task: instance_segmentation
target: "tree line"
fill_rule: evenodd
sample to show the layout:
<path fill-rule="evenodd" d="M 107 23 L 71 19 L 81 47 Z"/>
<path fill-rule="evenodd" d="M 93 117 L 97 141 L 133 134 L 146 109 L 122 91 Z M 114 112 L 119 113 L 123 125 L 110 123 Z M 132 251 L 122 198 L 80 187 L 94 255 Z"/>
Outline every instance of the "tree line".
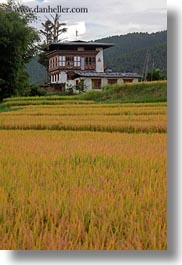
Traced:
<path fill-rule="evenodd" d="M 8 4 L 0 4 L 0 99 L 9 96 L 14 95 L 21 92 L 28 84 L 28 75 L 25 69 L 25 65 L 32 57 L 35 53 L 36 47 L 35 43 L 39 40 L 38 32 L 34 29 L 28 26 L 31 21 L 35 20 L 35 16 L 32 14 L 24 14 L 26 13 L 19 14 L 14 11 L 14 1 L 8 1 Z"/>
<path fill-rule="evenodd" d="M 31 13 L 27 13 L 22 10 L 28 10 L 27 7 L 23 5 L 12 0 L 10 0 L 6 3 L 0 4 L 0 100 L 6 97 L 9 97 L 13 95 L 24 95 L 25 91 L 29 88 L 29 76 L 26 70 L 26 65 L 34 56 L 39 55 L 39 62 L 48 68 L 48 61 L 45 50 L 46 50 L 51 42 L 55 42 L 62 41 L 59 36 L 67 31 L 66 24 L 60 22 L 60 17 L 57 13 L 55 17 L 47 18 L 45 22 L 42 25 L 42 29 L 40 31 L 30 26 L 33 21 L 37 20 L 36 14 Z M 40 38 L 41 34 L 44 36 L 44 40 L 42 43 Z M 21 10 L 19 14 L 16 10 Z"/>

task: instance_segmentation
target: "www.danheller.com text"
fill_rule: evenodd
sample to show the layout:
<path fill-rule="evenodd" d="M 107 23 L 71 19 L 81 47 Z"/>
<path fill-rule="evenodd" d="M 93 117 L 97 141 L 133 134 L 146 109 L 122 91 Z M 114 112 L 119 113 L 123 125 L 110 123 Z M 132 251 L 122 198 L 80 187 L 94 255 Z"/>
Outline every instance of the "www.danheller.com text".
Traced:
<path fill-rule="evenodd" d="M 57 7 L 52 7 L 49 5 L 46 7 L 41 7 L 38 5 L 34 7 L 22 6 L 18 7 L 17 6 L 15 11 L 19 13 L 52 13 L 87 13 L 89 12 L 88 8 L 84 7 L 63 7 L 60 5 L 55 6 Z"/>

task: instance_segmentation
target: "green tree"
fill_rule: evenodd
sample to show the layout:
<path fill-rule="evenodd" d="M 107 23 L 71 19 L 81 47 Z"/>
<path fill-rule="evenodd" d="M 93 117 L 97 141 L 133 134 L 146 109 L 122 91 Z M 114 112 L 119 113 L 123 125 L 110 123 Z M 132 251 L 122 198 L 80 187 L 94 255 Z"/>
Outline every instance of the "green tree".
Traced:
<path fill-rule="evenodd" d="M 60 15 L 56 14 L 54 18 L 51 14 L 51 19 L 48 18 L 45 22 L 46 23 L 42 23 L 43 29 L 39 31 L 46 37 L 46 44 L 48 45 L 53 42 L 58 42 L 63 40 L 59 38 L 63 33 L 67 32 L 66 23 L 61 23 L 60 20 Z"/>
<path fill-rule="evenodd" d="M 48 74 L 49 63 L 47 55 L 48 47 L 52 42 L 59 42 L 63 40 L 60 37 L 62 34 L 67 32 L 66 23 L 61 23 L 60 20 L 60 15 L 56 14 L 54 18 L 51 14 L 51 18 L 48 18 L 43 24 L 42 22 L 43 29 L 40 30 L 40 32 L 45 38 L 45 39 L 44 43 L 39 46 L 40 51 L 39 55 L 39 59 L 38 62 L 46 67 Z"/>
<path fill-rule="evenodd" d="M 157 69 L 154 68 L 148 72 L 147 77 L 147 81 L 154 81 L 161 80 L 160 71 L 161 70 Z"/>
<path fill-rule="evenodd" d="M 83 93 L 86 92 L 87 88 L 88 87 L 84 84 L 84 80 L 80 80 L 78 84 L 77 84 L 75 88 L 77 88 L 75 89 L 79 91 L 79 93 Z"/>
<path fill-rule="evenodd" d="M 28 76 L 25 71 L 25 65 L 32 57 L 36 50 L 37 42 L 39 39 L 38 34 L 35 29 L 34 29 L 28 25 L 28 22 L 34 18 L 28 14 L 27 16 L 23 13 L 21 14 L 15 11 L 15 6 L 14 1 L 9 1 L 8 4 L 0 4 L 0 63 L 0 79 L 4 80 L 0 87 L 0 99 L 14 95 L 21 94 L 21 92 L 28 83 Z"/>

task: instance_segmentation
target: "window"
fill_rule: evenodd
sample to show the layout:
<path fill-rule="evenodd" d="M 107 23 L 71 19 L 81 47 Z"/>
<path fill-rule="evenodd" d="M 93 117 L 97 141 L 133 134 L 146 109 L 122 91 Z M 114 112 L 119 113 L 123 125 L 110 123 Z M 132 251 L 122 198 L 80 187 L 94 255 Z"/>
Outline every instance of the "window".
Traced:
<path fill-rule="evenodd" d="M 79 87 L 79 80 L 76 80 L 76 89 L 80 88 Z"/>
<path fill-rule="evenodd" d="M 95 63 L 96 62 L 96 58 L 94 57 L 92 57 L 92 63 Z"/>
<path fill-rule="evenodd" d="M 68 71 L 67 74 L 67 79 L 69 80 L 73 80 L 75 75 L 75 72 L 73 71 Z"/>
<path fill-rule="evenodd" d="M 95 64 L 95 57 L 85 57 L 85 61 L 86 65 L 90 65 Z"/>
<path fill-rule="evenodd" d="M 93 56 L 87 57 L 89 56 L 85 57 L 85 64 L 86 70 L 95 70 L 96 66 L 96 60 L 95 56 Z"/>
<path fill-rule="evenodd" d="M 49 59 L 49 69 L 53 68 L 52 67 L 52 59 Z"/>
<path fill-rule="evenodd" d="M 101 79 L 92 79 L 92 89 L 101 89 Z"/>
<path fill-rule="evenodd" d="M 123 79 L 124 83 L 132 83 L 133 81 L 133 79 L 129 78 L 127 79 Z"/>
<path fill-rule="evenodd" d="M 70 67 L 68 66 L 73 67 L 71 66 L 76 67 L 80 67 L 80 56 L 59 56 L 59 66 L 63 66 L 63 67 L 67 66 Z"/>
<path fill-rule="evenodd" d="M 50 59 L 49 62 L 49 68 L 51 69 L 56 67 L 55 57 L 54 57 Z"/>
<path fill-rule="evenodd" d="M 53 57 L 53 68 L 57 67 L 57 57 Z"/>
<path fill-rule="evenodd" d="M 63 66 L 64 68 L 65 64 L 65 56 L 59 56 L 59 66 Z"/>
<path fill-rule="evenodd" d="M 108 84 L 116 84 L 117 83 L 117 79 L 108 79 Z"/>
<path fill-rule="evenodd" d="M 74 59 L 74 66 L 76 67 L 80 67 L 80 57 L 79 56 L 75 56 Z"/>
<path fill-rule="evenodd" d="M 74 56 L 66 56 L 66 66 L 74 66 Z"/>

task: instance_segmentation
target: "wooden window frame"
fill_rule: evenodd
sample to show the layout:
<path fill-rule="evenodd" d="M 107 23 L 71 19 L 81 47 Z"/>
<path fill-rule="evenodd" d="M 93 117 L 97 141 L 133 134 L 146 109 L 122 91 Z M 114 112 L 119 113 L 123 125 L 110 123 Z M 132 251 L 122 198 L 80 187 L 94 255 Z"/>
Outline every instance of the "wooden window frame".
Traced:
<path fill-rule="evenodd" d="M 85 59 L 85 65 L 87 66 L 92 65 L 96 63 L 96 59 L 95 56 L 86 56 Z"/>
<path fill-rule="evenodd" d="M 81 65 L 81 57 L 79 56 L 74 56 L 74 67 L 80 67 Z"/>
<path fill-rule="evenodd" d="M 59 66 L 61 67 L 65 67 L 65 60 L 66 60 L 65 56 L 59 56 Z"/>
<path fill-rule="evenodd" d="M 114 84 L 117 84 L 118 79 L 117 78 L 113 78 L 111 79 L 107 79 L 108 84 L 112 84 L 110 85 Z"/>
<path fill-rule="evenodd" d="M 74 56 L 72 55 L 68 56 L 66 56 L 66 58 L 65 62 L 66 66 L 70 67 L 74 67 Z"/>
<path fill-rule="evenodd" d="M 126 83 L 133 83 L 133 78 L 127 78 L 125 79 L 124 77 L 123 82 Z"/>
<path fill-rule="evenodd" d="M 101 89 L 102 82 L 101 78 L 95 78 L 90 80 L 92 80 L 92 89 L 97 90 Z"/>

